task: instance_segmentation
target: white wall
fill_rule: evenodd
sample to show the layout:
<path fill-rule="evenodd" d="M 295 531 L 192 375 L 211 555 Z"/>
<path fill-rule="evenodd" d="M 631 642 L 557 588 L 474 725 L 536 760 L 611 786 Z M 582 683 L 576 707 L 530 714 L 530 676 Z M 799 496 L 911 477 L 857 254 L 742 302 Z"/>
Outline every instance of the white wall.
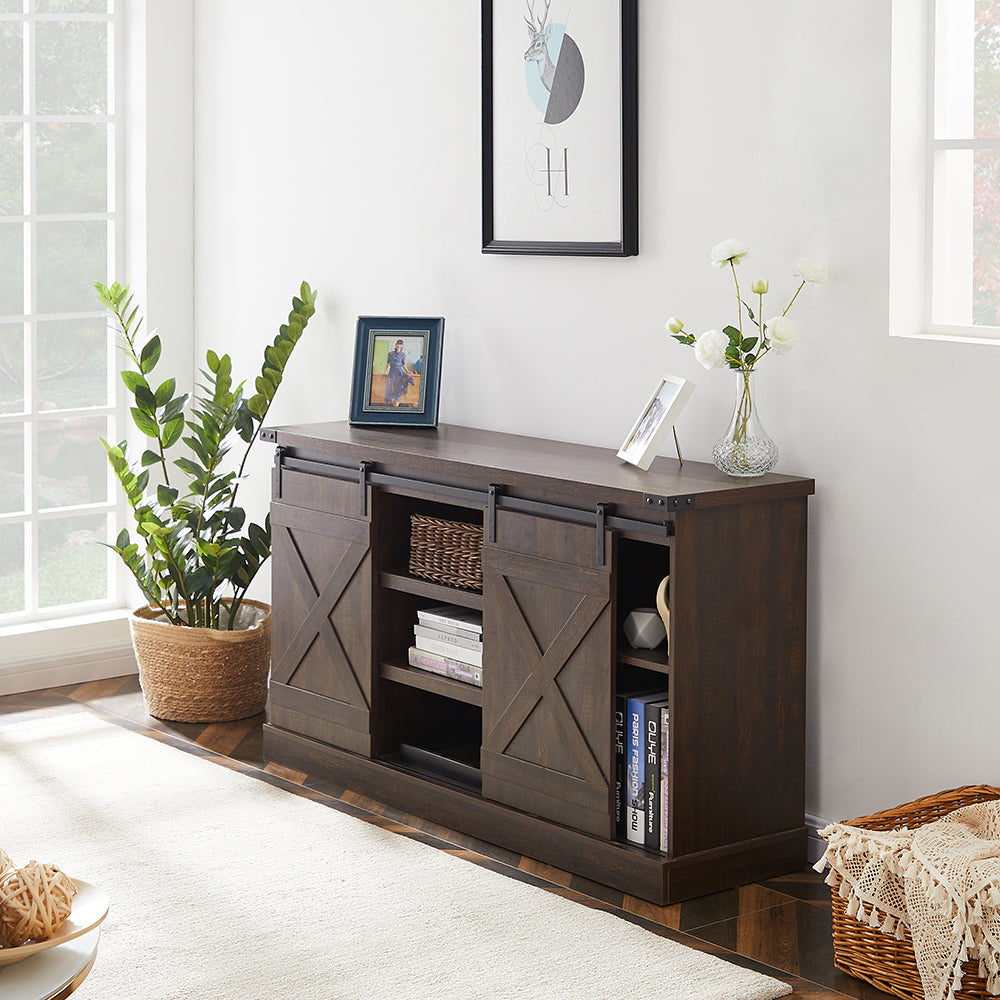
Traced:
<path fill-rule="evenodd" d="M 889 0 L 641 1 L 640 112 L 641 255 L 634 259 L 508 258 L 480 254 L 479 4 L 468 0 L 360 4 L 338 0 L 199 0 L 195 5 L 196 347 L 238 352 L 250 377 L 303 277 L 319 289 L 318 312 L 292 363 L 272 423 L 341 419 L 347 415 L 355 317 L 360 313 L 446 316 L 441 420 L 617 448 L 661 371 L 690 376 L 699 386 L 679 425 L 686 458 L 706 461 L 732 406 L 727 372 L 705 373 L 662 329 L 672 313 L 699 331 L 735 320 L 728 278 L 705 263 L 710 246 L 731 236 L 752 248 L 741 275 L 770 278 L 775 305 L 793 289 L 790 266 L 802 254 L 829 262 L 831 282 L 803 293 L 793 312 L 805 336 L 795 352 L 763 363 L 758 377 L 764 421 L 783 451 L 777 470 L 815 476 L 818 494 L 811 500 L 808 811 L 819 817 L 846 818 L 966 782 L 997 780 L 1000 756 L 986 712 L 1000 697 L 994 624 L 1000 551 L 993 496 L 1000 484 L 995 445 L 997 348 L 888 338 Z M 263 511 L 271 455 L 259 452 L 253 490 Z"/>

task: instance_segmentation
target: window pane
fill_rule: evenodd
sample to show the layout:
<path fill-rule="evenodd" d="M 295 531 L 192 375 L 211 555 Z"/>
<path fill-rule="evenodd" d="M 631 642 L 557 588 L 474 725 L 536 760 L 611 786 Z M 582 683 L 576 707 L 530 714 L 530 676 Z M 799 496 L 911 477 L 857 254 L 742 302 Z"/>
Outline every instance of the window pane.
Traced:
<path fill-rule="evenodd" d="M 101 114 L 107 110 L 108 66 L 108 26 L 106 22 L 43 22 L 36 23 L 36 111 L 40 114 Z"/>
<path fill-rule="evenodd" d="M 95 308 L 96 294 L 92 285 L 95 280 L 105 280 L 108 272 L 108 225 L 104 222 L 58 222 L 37 224 L 37 262 L 38 308 L 42 313 L 91 311 Z"/>
<path fill-rule="evenodd" d="M 0 114 L 9 115 L 18 115 L 23 113 L 23 24 L 15 22 L 1 22 L 0 27 Z"/>
<path fill-rule="evenodd" d="M 25 412 L 24 330 L 22 324 L 0 324 L 0 413 L 20 413 Z"/>
<path fill-rule="evenodd" d="M 40 13 L 55 13 L 59 14 L 72 13 L 109 13 L 109 0 L 36 0 L 36 11 Z M 23 0 L 8 0 L 18 5 Z"/>
<path fill-rule="evenodd" d="M 0 424 L 0 513 L 17 513 L 25 510 L 25 491 L 24 456 L 25 426 L 23 422 L 4 423 Z"/>
<path fill-rule="evenodd" d="M 0 614 L 20 611 L 24 611 L 24 592 L 25 578 L 24 574 L 25 528 L 23 524 L 1 524 L 0 529 Z"/>
<path fill-rule="evenodd" d="M 1000 326 L 1000 151 L 976 151 L 974 155 L 973 200 L 973 322 L 977 325 Z"/>
<path fill-rule="evenodd" d="M 45 410 L 108 405 L 108 332 L 106 322 L 101 318 L 38 322 L 37 331 L 38 409 Z"/>
<path fill-rule="evenodd" d="M 108 501 L 108 466 L 106 454 L 100 442 L 101 437 L 108 438 L 108 421 L 106 416 L 88 416 L 54 420 L 39 420 L 37 434 L 37 489 L 39 510 Z"/>
<path fill-rule="evenodd" d="M 108 579 L 108 551 L 99 543 L 107 539 L 107 517 L 102 514 L 39 520 L 38 525 L 39 566 L 38 570 L 39 606 L 44 608 L 93 600 L 104 600 L 109 596 Z"/>
<path fill-rule="evenodd" d="M 975 11 L 975 137 L 980 138 L 1000 138 L 1000 0 L 976 0 Z"/>
<path fill-rule="evenodd" d="M 0 215 L 24 215 L 23 170 L 23 126 L 19 124 L 0 124 Z"/>
<path fill-rule="evenodd" d="M 102 213 L 107 211 L 108 158 L 107 129 L 106 124 L 72 123 L 47 123 L 38 125 L 36 137 L 36 172 L 37 211 L 41 214 L 64 213 Z"/>
<path fill-rule="evenodd" d="M 0 224 L 0 315 L 22 315 L 24 311 L 24 281 L 23 242 L 24 228 L 22 223 Z"/>

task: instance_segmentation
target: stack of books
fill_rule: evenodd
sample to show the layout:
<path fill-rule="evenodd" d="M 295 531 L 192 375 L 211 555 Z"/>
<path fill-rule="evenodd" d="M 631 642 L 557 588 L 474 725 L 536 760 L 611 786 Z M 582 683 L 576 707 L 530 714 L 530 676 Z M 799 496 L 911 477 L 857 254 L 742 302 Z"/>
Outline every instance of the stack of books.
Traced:
<path fill-rule="evenodd" d="M 615 807 L 618 839 L 667 854 L 668 840 L 669 699 L 667 690 L 617 695 L 615 712 L 616 734 L 616 784 Z"/>
<path fill-rule="evenodd" d="M 408 661 L 411 666 L 447 676 L 482 688 L 482 613 L 453 604 L 418 610 L 418 620 L 414 627 L 414 645 L 409 648 Z"/>

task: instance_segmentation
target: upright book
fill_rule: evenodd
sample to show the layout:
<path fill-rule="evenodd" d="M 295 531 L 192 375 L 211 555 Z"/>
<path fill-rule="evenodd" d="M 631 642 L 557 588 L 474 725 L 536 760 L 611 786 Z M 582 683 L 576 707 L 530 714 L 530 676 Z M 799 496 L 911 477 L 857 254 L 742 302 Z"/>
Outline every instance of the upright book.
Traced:
<path fill-rule="evenodd" d="M 664 711 L 668 709 L 668 700 L 664 698 L 653 702 L 647 703 L 645 707 L 645 778 L 644 785 L 645 807 L 645 843 L 648 848 L 657 851 L 661 850 L 661 805 L 663 785 L 661 767 L 662 749 L 661 736 L 662 716 Z"/>
<path fill-rule="evenodd" d="M 660 746 L 661 750 L 660 771 L 661 780 L 660 787 L 660 850 L 664 853 L 669 853 L 669 828 L 668 824 L 669 814 L 669 782 L 668 778 L 669 766 L 669 706 L 664 706 L 660 712 Z"/>
<path fill-rule="evenodd" d="M 627 767 L 626 776 L 626 841 L 642 845 L 646 845 L 646 814 L 647 810 L 646 787 L 646 705 L 666 699 L 667 693 L 664 689 L 644 694 L 629 695 L 627 702 L 626 725 Z"/>
<path fill-rule="evenodd" d="M 627 708 L 627 696 L 620 694 L 616 695 L 615 713 L 615 822 L 616 838 L 620 840 L 626 840 L 625 806 L 626 768 L 626 729 L 625 720 Z"/>

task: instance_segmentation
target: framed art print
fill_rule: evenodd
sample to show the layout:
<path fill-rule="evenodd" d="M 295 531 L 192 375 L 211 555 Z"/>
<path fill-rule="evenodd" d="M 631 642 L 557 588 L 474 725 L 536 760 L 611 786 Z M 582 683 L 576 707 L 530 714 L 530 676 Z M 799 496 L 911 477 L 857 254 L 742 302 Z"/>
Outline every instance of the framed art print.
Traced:
<path fill-rule="evenodd" d="M 444 318 L 392 317 L 360 316 L 357 322 L 357 328 L 351 398 L 350 423 L 357 424 L 437 427 Z"/>
<path fill-rule="evenodd" d="M 575 3 L 570 0 L 482 0 L 483 253 L 626 256 L 638 254 L 637 0 L 603 0 L 599 3 Z"/>
<path fill-rule="evenodd" d="M 616 456 L 645 471 L 649 468 L 695 387 L 693 383 L 681 377 L 664 375 L 643 409 Z"/>

